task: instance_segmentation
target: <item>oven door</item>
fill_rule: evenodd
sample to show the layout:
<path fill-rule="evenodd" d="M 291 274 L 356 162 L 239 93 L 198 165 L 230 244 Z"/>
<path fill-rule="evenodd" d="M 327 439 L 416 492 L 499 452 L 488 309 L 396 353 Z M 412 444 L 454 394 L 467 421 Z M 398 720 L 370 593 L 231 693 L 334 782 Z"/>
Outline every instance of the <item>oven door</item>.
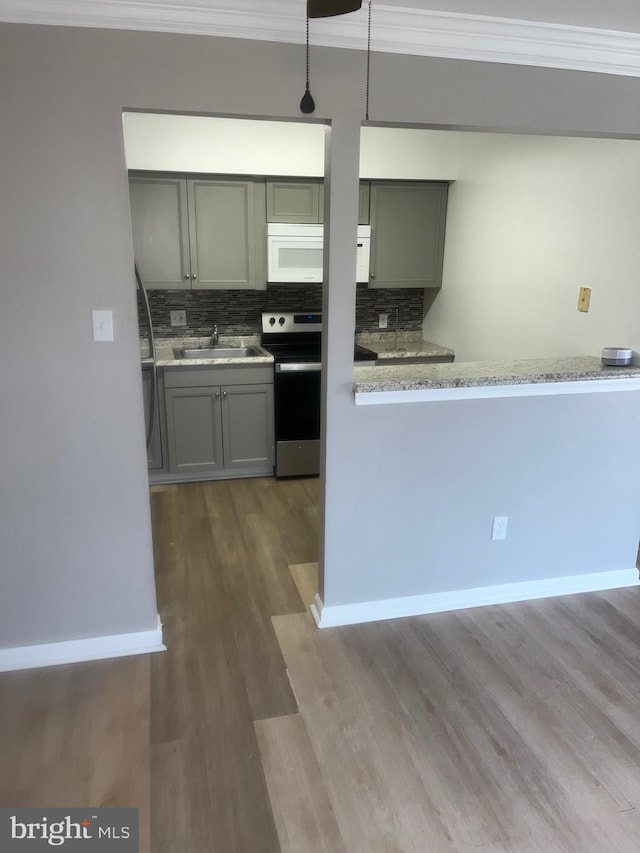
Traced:
<path fill-rule="evenodd" d="M 315 476 L 319 474 L 320 460 L 320 440 L 321 364 L 316 362 L 310 363 L 284 363 L 275 365 L 274 384 L 275 414 L 276 456 L 275 477 L 292 477 Z"/>

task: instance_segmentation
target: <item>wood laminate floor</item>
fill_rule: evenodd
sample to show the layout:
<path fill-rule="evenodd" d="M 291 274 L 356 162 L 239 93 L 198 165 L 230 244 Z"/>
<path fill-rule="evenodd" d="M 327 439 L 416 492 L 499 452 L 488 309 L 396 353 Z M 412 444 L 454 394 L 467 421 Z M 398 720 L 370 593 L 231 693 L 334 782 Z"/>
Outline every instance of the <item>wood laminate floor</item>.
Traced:
<path fill-rule="evenodd" d="M 259 480 L 158 487 L 152 498 L 159 603 L 168 653 L 0 676 L 0 805 L 132 805 L 141 808 L 142 853 L 442 853 L 477 850 L 483 853 L 640 852 L 640 589 L 628 589 L 318 631 L 305 609 L 315 593 L 318 481 Z"/>
<path fill-rule="evenodd" d="M 279 845 L 253 721 L 297 713 L 297 706 L 270 617 L 304 611 L 304 604 L 287 565 L 317 559 L 317 480 L 276 481 L 268 478 L 167 487 L 153 494 L 153 522 L 158 593 L 169 653 L 151 658 L 151 833 L 154 853 L 277 853 Z"/>

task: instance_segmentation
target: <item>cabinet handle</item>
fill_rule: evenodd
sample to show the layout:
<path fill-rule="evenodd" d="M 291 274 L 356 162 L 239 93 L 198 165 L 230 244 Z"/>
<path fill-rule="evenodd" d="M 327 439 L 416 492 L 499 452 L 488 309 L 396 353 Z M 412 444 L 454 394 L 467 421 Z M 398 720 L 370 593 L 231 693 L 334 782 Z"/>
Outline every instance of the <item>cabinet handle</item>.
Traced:
<path fill-rule="evenodd" d="M 375 272 L 371 272 L 370 275 L 371 278 L 374 279 L 375 279 Z"/>
<path fill-rule="evenodd" d="M 190 279 L 190 275 L 189 273 L 185 273 L 184 275 L 184 279 L 188 281 Z"/>
<path fill-rule="evenodd" d="M 218 398 L 220 397 L 220 392 L 218 391 L 216 392 L 215 393 L 215 397 Z"/>
<path fill-rule="evenodd" d="M 194 280 L 197 278 L 197 274 L 196 273 L 192 273 L 191 275 L 191 279 Z"/>
<path fill-rule="evenodd" d="M 225 397 L 227 397 L 227 393 L 225 390 L 223 393 L 223 397 L 227 398 Z"/>

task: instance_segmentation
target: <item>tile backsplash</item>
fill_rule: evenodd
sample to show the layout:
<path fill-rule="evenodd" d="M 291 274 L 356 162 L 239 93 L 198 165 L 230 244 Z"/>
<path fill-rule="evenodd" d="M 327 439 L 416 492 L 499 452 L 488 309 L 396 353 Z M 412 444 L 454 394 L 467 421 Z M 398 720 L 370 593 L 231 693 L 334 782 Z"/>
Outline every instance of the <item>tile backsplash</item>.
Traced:
<path fill-rule="evenodd" d="M 423 322 L 425 289 L 419 288 L 385 289 L 369 289 L 366 284 L 358 284 L 356 302 L 356 333 L 378 331 L 379 313 L 388 313 L 388 327 L 391 331 L 395 331 L 395 313 L 398 309 L 398 329 L 405 331 L 421 331 Z"/>
<path fill-rule="evenodd" d="M 211 334 L 213 323 L 217 324 L 220 335 L 255 334 L 261 332 L 261 311 L 272 309 L 289 310 L 319 310 L 321 306 L 321 285 L 268 285 L 267 289 L 258 291 L 226 290 L 149 290 L 148 294 L 154 331 L 159 338 L 192 336 L 201 337 Z M 374 331 L 378 329 L 378 313 L 389 313 L 389 328 L 393 331 L 396 307 L 398 311 L 398 328 L 404 331 L 417 331 L 422 328 L 424 289 L 370 289 L 364 284 L 358 284 L 357 289 L 356 314 L 356 332 Z M 171 327 L 169 311 L 186 309 L 187 327 Z M 139 298 L 139 319 L 141 333 L 145 330 L 141 302 Z"/>

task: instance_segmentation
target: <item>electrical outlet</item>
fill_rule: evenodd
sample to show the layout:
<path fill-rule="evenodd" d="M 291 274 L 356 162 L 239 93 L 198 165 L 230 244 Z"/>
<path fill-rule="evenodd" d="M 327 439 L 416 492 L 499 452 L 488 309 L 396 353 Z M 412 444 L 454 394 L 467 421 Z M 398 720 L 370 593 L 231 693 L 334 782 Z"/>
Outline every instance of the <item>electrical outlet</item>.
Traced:
<path fill-rule="evenodd" d="M 585 313 L 589 312 L 591 289 L 587 287 L 581 287 L 579 293 L 578 307 L 578 311 Z"/>
<path fill-rule="evenodd" d="M 380 313 L 379 316 L 379 328 L 382 329 L 386 329 L 388 326 L 388 314 L 386 313 Z"/>
<path fill-rule="evenodd" d="M 506 540 L 508 517 L 494 517 L 492 529 L 492 540 Z"/>
<path fill-rule="evenodd" d="M 170 323 L 172 327 L 183 327 L 187 325 L 186 314 L 186 310 L 170 310 Z"/>

